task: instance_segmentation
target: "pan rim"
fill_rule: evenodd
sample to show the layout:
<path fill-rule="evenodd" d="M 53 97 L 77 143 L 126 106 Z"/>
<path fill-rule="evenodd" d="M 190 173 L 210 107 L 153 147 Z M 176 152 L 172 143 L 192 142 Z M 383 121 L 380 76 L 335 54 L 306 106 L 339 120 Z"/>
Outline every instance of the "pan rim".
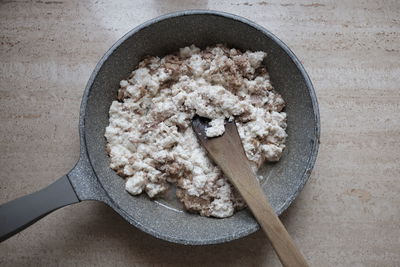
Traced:
<path fill-rule="evenodd" d="M 81 140 L 81 150 L 84 150 L 97 181 L 104 191 L 109 201 L 109 205 L 134 226 L 147 233 L 158 238 L 168 241 L 188 245 L 201 245 L 222 243 L 241 238 L 255 232 L 259 229 L 258 223 L 253 227 L 240 231 L 235 235 L 221 237 L 212 239 L 192 240 L 184 240 L 177 238 L 155 231 L 151 228 L 131 218 L 110 196 L 99 178 L 94 168 L 89 155 L 86 139 L 85 128 L 86 107 L 94 81 L 102 67 L 112 53 L 123 43 L 134 34 L 156 23 L 173 18 L 182 16 L 199 15 L 207 15 L 223 17 L 234 20 L 247 25 L 255 29 L 274 41 L 280 47 L 281 47 L 294 63 L 304 79 L 308 92 L 310 96 L 313 110 L 315 123 L 314 128 L 314 135 L 312 149 L 304 172 L 301 176 L 301 182 L 293 195 L 289 198 L 276 211 L 279 216 L 286 210 L 302 190 L 309 178 L 312 170 L 315 164 L 318 152 L 320 135 L 320 117 L 317 98 L 311 81 L 300 61 L 285 43 L 263 27 L 247 19 L 237 15 L 219 11 L 195 9 L 196 10 L 187 10 L 170 13 L 151 19 L 139 25 L 128 32 L 115 42 L 100 59 L 93 71 L 88 81 L 83 94 L 80 108 L 79 129 Z"/>

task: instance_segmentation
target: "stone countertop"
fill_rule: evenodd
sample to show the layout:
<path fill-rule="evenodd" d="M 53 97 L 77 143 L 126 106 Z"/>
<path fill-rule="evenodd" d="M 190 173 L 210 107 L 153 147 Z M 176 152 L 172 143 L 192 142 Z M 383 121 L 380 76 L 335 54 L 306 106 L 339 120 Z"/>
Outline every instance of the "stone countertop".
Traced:
<path fill-rule="evenodd" d="M 320 151 L 315 168 L 308 183 L 298 198 L 282 217 L 284 223 L 312 266 L 400 266 L 400 21 L 400 1 L 322 1 L 234 0 L 230 1 L 204 0 L 82 1 L 48 0 L 26 1 L 1 0 L 0 5 L 0 174 L 0 203 L 39 190 L 70 170 L 79 157 L 78 120 L 80 101 L 86 83 L 97 61 L 113 43 L 125 33 L 142 22 L 162 14 L 183 9 L 211 9 L 235 13 L 261 24 L 282 39 L 302 61 L 314 84 L 319 101 L 322 126 Z M 0 244 L 0 266 L 188 266 L 279 266 L 278 260 L 262 231 L 226 244 L 198 247 L 177 245 L 156 239 L 134 228 L 118 216 L 113 210 L 98 202 L 83 202 L 56 211 L 19 234 Z"/>

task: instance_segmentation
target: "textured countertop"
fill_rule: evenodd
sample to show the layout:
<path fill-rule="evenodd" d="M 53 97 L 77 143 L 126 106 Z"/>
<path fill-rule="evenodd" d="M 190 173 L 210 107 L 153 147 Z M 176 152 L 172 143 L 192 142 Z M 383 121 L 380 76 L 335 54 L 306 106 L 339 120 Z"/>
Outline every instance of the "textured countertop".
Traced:
<path fill-rule="evenodd" d="M 113 43 L 125 33 L 139 24 L 158 15 L 178 10 L 198 8 L 224 11 L 241 15 L 262 25 L 282 39 L 302 61 L 314 84 L 319 101 L 322 126 L 320 152 L 310 180 L 298 198 L 282 217 L 284 223 L 312 266 L 400 266 L 400 1 L 314 1 L 242 0 L 222 1 L 204 0 L 82 1 L 48 0 L 26 1 L 0 0 L 0 204 L 7 201 L 42 188 L 69 171 L 77 160 L 79 151 L 78 120 L 80 101 L 86 83 L 97 61 Z M 83 202 L 56 211 L 19 234 L 0 244 L 0 266 L 7 266 L 212 266 L 279 266 L 278 260 L 262 231 L 226 244 L 200 247 L 182 246 L 156 239 L 132 227 L 109 208 L 99 202 Z"/>

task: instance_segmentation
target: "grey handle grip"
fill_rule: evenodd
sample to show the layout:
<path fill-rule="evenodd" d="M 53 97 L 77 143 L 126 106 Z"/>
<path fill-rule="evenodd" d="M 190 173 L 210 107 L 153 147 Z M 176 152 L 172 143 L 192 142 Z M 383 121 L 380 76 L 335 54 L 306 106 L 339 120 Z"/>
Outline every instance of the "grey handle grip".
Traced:
<path fill-rule="evenodd" d="M 5 240 L 24 229 L 45 216 L 55 210 L 70 204 L 76 203 L 80 201 L 77 196 L 67 176 L 65 175 L 45 188 L 41 190 L 6 203 L 1 205 L 0 206 L 0 242 Z"/>

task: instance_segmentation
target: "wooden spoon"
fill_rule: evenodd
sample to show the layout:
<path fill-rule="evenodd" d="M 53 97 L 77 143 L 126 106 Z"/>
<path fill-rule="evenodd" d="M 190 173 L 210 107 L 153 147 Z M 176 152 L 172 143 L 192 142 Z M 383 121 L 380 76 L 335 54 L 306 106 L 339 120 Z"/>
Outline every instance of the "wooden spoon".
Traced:
<path fill-rule="evenodd" d="M 206 136 L 205 130 L 208 126 L 208 119 L 195 116 L 192 121 L 192 126 L 200 142 L 214 161 L 222 170 L 241 195 L 271 242 L 283 266 L 308 266 L 307 262 L 299 250 L 296 246 L 270 204 L 249 164 L 234 121 L 225 123 L 225 132 L 222 136 L 210 138 Z"/>

